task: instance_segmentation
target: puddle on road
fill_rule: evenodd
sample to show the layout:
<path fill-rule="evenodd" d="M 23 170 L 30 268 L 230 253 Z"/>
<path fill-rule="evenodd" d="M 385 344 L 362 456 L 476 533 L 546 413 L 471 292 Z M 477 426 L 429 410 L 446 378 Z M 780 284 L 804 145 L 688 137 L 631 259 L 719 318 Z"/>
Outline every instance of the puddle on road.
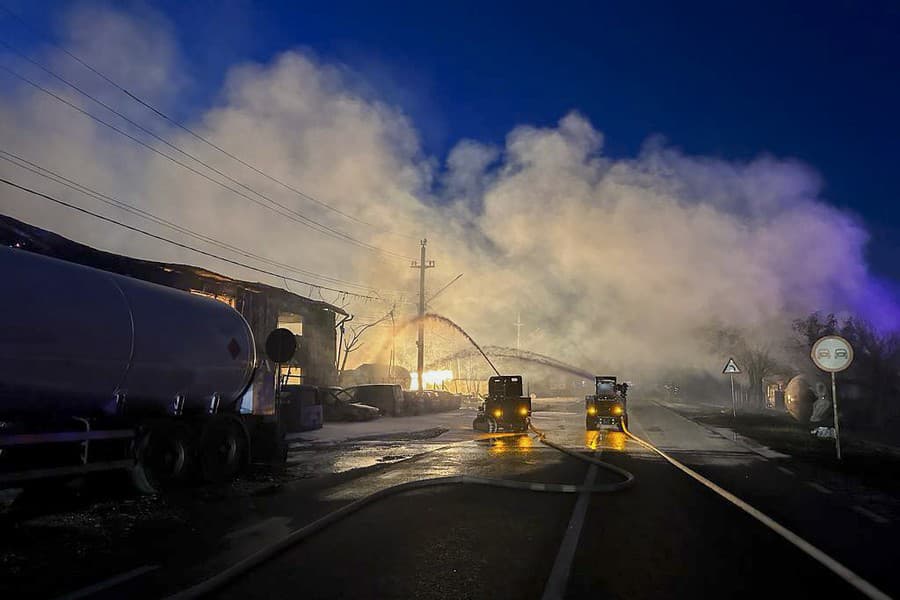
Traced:
<path fill-rule="evenodd" d="M 393 464 L 448 445 L 445 443 L 427 443 L 367 442 L 358 444 L 334 446 L 326 449 L 318 448 L 308 448 L 293 450 L 288 458 L 287 466 L 293 472 L 299 475 L 320 475 L 346 472 L 355 469 L 366 468 L 381 464 Z"/>
<path fill-rule="evenodd" d="M 627 446 L 628 438 L 624 432 L 600 430 L 595 431 L 585 431 L 584 440 L 584 446 L 589 449 L 594 450 L 608 450 L 625 451 Z"/>

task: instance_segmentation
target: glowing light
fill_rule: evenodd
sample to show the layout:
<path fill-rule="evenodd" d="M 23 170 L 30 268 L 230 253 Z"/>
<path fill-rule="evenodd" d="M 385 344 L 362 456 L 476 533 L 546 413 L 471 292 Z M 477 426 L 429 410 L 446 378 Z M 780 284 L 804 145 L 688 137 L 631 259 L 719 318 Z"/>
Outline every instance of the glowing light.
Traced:
<path fill-rule="evenodd" d="M 423 380 L 427 390 L 429 386 L 433 388 L 441 385 L 447 381 L 454 379 L 454 373 L 450 370 L 432 370 L 423 372 Z M 410 372 L 410 390 L 419 390 L 420 388 L 418 382 L 418 373 L 414 372 Z"/>
<path fill-rule="evenodd" d="M 519 409 L 519 414 L 522 416 L 527 416 L 528 412 L 528 408 L 524 406 Z"/>
<path fill-rule="evenodd" d="M 597 410 L 596 407 L 592 406 L 590 406 L 587 410 L 588 415 L 589 415 L 593 416 L 597 414 Z"/>
<path fill-rule="evenodd" d="M 623 451 L 626 449 L 627 437 L 624 433 L 612 431 L 606 434 L 604 447 L 614 450 Z"/>
<path fill-rule="evenodd" d="M 493 416 L 496 418 L 501 418 L 503 414 L 503 411 L 500 409 L 495 409 L 493 412 Z"/>
<path fill-rule="evenodd" d="M 590 449 L 595 450 L 601 449 L 608 450 L 624 451 L 626 449 L 627 437 L 624 433 L 612 431 L 585 431 L 585 446 Z"/>
<path fill-rule="evenodd" d="M 624 412 L 624 408 L 620 405 L 616 404 L 618 405 L 613 406 L 611 410 L 611 413 L 616 416 L 622 415 Z"/>

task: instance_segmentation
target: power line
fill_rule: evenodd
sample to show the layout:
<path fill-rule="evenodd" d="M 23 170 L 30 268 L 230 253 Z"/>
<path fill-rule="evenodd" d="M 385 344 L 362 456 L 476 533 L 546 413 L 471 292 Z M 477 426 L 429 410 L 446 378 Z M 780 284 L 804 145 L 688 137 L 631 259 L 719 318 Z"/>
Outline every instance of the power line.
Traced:
<path fill-rule="evenodd" d="M 336 208 L 330 204 L 316 198 L 265 172 L 218 145 L 154 106 L 115 81 L 67 49 L 57 43 L 48 36 L 39 32 L 19 15 L 4 5 L 0 4 L 1 8 L 34 34 L 47 40 L 56 48 L 127 96 L 163 119 L 184 131 L 193 137 L 246 167 L 304 199 L 313 202 L 350 220 L 369 227 L 375 227 L 374 225 Z M 388 233 L 415 240 L 415 236 L 393 232 Z"/>
<path fill-rule="evenodd" d="M 105 203 L 158 224 L 207 243 L 268 264 L 294 272 L 310 276 L 333 283 L 346 285 L 378 294 L 374 287 L 320 274 L 284 263 L 279 262 L 197 232 L 108 195 L 102 193 L 52 170 L 37 164 L 15 154 L 0 148 L 0 160 L 4 160 L 22 169 Z"/>
<path fill-rule="evenodd" d="M 284 205 L 238 181 L 189 154 L 148 130 L 54 74 L 58 78 L 81 93 L 119 116 L 138 128 L 219 175 L 250 191 L 281 209 L 281 211 L 204 173 L 162 151 L 69 101 L 36 82 L 4 65 L 0 65 L 0 69 L 108 128 L 193 173 L 231 192 L 275 213 L 289 218 L 320 233 L 349 242 L 365 249 L 390 256 L 397 259 L 412 260 L 404 255 L 369 244 L 308 217 Z"/>
<path fill-rule="evenodd" d="M 256 267 L 239 261 L 234 260 L 161 236 L 94 212 L 0 177 L 0 182 L 9 186 L 25 192 L 48 200 L 60 205 L 146 236 L 209 257 L 250 270 L 309 286 L 316 289 L 322 289 L 338 293 L 345 297 L 350 296 L 368 300 L 383 300 L 377 297 L 361 294 L 313 283 Z"/>

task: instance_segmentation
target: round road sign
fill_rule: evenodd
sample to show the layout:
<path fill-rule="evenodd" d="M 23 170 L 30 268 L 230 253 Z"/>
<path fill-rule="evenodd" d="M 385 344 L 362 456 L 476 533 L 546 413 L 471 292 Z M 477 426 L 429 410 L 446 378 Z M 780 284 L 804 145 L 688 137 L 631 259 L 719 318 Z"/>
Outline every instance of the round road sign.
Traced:
<path fill-rule="evenodd" d="M 849 367 L 853 359 L 853 350 L 849 342 L 842 337 L 833 335 L 823 337 L 816 341 L 813 346 L 811 352 L 811 356 L 813 361 L 817 367 L 824 371 L 833 373 L 843 371 Z"/>

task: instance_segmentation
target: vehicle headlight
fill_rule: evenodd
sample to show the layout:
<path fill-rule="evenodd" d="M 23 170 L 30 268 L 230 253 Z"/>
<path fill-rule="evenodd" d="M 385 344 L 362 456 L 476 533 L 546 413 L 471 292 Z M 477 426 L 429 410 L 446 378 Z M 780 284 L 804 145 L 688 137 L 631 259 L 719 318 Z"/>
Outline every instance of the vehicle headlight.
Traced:
<path fill-rule="evenodd" d="M 624 413 L 624 409 L 621 405 L 617 405 L 613 407 L 611 411 L 613 415 L 618 416 L 622 415 Z"/>
<path fill-rule="evenodd" d="M 597 409 L 593 406 L 592 406 L 587 409 L 588 416 L 589 415 L 593 416 L 597 414 Z"/>
<path fill-rule="evenodd" d="M 528 408 L 524 406 L 519 409 L 519 414 L 522 416 L 527 416 L 528 412 Z"/>
<path fill-rule="evenodd" d="M 500 409 L 495 409 L 493 412 L 493 416 L 496 418 L 501 418 L 503 414 L 503 411 Z"/>

